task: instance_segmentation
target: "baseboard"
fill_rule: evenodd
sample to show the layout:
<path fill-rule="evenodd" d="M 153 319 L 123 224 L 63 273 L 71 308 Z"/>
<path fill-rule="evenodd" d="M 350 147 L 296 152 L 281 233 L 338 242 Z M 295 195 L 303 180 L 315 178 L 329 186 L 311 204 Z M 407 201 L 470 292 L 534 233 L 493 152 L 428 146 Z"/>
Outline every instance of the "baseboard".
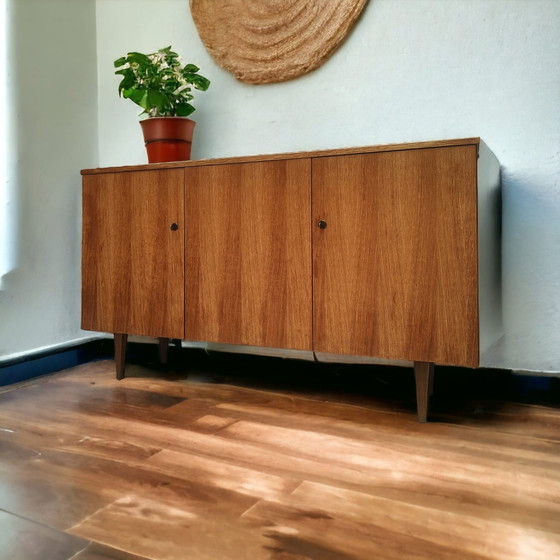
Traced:
<path fill-rule="evenodd" d="M 0 387 L 51 373 L 103 358 L 112 358 L 114 346 L 112 340 L 106 339 L 98 339 L 69 347 L 30 354 L 0 363 Z"/>
<path fill-rule="evenodd" d="M 0 387 L 70 368 L 86 363 L 98 360 L 114 358 L 114 339 L 110 337 L 97 339 L 65 347 L 41 351 L 20 356 L 0 362 Z M 147 363 L 157 359 L 157 344 L 154 338 L 145 340 L 128 342 L 127 347 L 127 361 Z"/>

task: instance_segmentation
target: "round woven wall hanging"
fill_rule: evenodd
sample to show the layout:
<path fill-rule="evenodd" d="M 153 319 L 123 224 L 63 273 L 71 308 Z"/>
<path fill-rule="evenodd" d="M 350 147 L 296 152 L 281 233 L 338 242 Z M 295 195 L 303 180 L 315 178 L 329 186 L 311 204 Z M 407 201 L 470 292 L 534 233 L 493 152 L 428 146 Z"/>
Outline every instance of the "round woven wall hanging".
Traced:
<path fill-rule="evenodd" d="M 190 0 L 191 13 L 201 39 L 211 55 L 219 65 L 232 73 L 241 81 L 256 84 L 286 81 L 306 73 L 320 66 L 341 44 L 360 14 L 367 0 Z"/>

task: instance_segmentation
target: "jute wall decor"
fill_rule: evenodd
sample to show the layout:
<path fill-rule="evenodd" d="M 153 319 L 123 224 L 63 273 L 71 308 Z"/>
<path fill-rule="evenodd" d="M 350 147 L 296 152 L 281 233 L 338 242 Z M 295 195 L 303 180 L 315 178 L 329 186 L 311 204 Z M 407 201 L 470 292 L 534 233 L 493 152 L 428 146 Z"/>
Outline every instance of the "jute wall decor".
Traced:
<path fill-rule="evenodd" d="M 359 16 L 367 0 L 190 0 L 191 12 L 199 34 L 208 51 L 218 64 L 232 73 L 241 81 L 256 84 L 285 81 L 306 73 L 320 66 L 340 45 Z"/>

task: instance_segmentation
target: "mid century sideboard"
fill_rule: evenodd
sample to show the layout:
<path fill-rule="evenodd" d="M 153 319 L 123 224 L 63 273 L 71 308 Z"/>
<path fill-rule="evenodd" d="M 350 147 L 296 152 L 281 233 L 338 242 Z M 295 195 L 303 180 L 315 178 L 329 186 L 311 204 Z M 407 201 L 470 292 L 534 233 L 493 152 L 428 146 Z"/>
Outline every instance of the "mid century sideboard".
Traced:
<path fill-rule="evenodd" d="M 466 139 L 143 165 L 83 171 L 83 257 L 82 328 L 114 333 L 117 377 L 123 378 L 127 335 L 132 334 L 159 338 L 162 346 L 174 339 L 314 352 L 318 355 L 368 357 L 414 364 L 419 418 L 425 422 L 434 364 L 479 367 L 482 355 L 501 334 L 499 225 L 496 207 L 499 185 L 499 163 L 480 138 Z"/>

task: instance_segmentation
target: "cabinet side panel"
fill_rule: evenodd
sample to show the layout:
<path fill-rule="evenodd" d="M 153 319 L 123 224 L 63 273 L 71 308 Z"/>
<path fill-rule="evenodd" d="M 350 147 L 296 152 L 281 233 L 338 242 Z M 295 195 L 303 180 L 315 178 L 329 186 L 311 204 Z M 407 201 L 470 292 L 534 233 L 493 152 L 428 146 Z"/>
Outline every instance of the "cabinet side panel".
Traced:
<path fill-rule="evenodd" d="M 476 191 L 476 146 L 463 146 L 324 158 L 313 160 L 313 213 L 315 221 L 326 220 L 327 228 L 314 230 L 314 329 L 315 351 L 322 352 L 472 366 L 478 365 L 477 232 Z"/>
<path fill-rule="evenodd" d="M 502 304 L 501 247 L 501 203 L 500 166 L 498 160 L 486 145 L 481 141 L 479 150 L 478 169 L 479 247 L 479 286 L 480 330 L 480 366 L 488 365 L 485 359 L 485 353 L 503 334 Z"/>
<path fill-rule="evenodd" d="M 144 172 L 119 173 L 85 176 L 83 180 L 82 328 L 90 330 L 173 338 L 184 338 L 184 277 L 184 170 L 165 170 Z M 172 223 L 178 224 L 178 229 L 169 229 Z"/>
<path fill-rule="evenodd" d="M 220 165 L 186 169 L 186 209 L 187 221 L 186 262 L 186 339 L 232 344 L 303 350 L 311 350 L 311 256 L 310 205 L 310 160 L 294 160 Z"/>

